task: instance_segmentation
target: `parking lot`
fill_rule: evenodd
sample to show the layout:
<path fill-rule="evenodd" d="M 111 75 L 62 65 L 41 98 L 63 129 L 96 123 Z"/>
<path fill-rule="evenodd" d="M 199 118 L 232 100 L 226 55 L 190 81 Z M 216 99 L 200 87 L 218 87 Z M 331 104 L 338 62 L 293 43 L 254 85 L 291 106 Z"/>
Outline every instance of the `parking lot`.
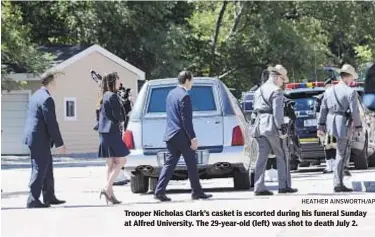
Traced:
<path fill-rule="evenodd" d="M 124 203 L 117 206 L 106 206 L 105 201 L 99 199 L 99 191 L 104 184 L 104 165 L 100 160 L 74 162 L 73 160 L 63 159 L 56 163 L 54 172 L 57 197 L 68 201 L 65 205 L 52 207 L 48 209 L 26 209 L 25 205 L 28 191 L 27 187 L 30 171 L 27 167 L 27 158 L 20 162 L 15 162 L 10 159 L 2 162 L 2 231 L 2 236 L 124 236 L 182 236 L 201 235 L 224 236 L 232 235 L 241 236 L 252 236 L 255 231 L 257 236 L 298 236 L 302 233 L 306 236 L 333 236 L 337 234 L 341 236 L 373 236 L 375 216 L 375 204 L 350 205 L 330 204 L 320 205 L 302 204 L 302 199 L 319 199 L 346 198 L 375 199 L 374 193 L 357 192 L 350 194 L 332 194 L 332 174 L 321 174 L 322 167 L 316 168 L 307 168 L 292 174 L 293 186 L 299 189 L 299 193 L 294 195 L 285 195 L 277 194 L 272 197 L 255 197 L 252 191 L 234 191 L 232 179 L 215 179 L 202 181 L 203 187 L 214 196 L 212 200 L 204 201 L 190 201 L 189 181 L 174 181 L 169 184 L 169 195 L 172 199 L 172 203 L 158 203 L 152 199 L 152 194 L 136 195 L 131 193 L 129 185 L 115 187 L 116 196 Z M 356 221 L 357 227 L 308 227 L 304 226 L 284 227 L 247 226 L 240 227 L 220 226 L 226 224 L 222 221 L 244 220 L 255 219 L 250 217 L 232 217 L 195 216 L 133 217 L 125 216 L 124 210 L 143 211 L 166 210 L 170 211 L 203 210 L 212 211 L 233 210 L 245 211 L 282 210 L 287 211 L 312 210 L 329 210 L 367 211 L 366 217 L 327 217 L 301 217 L 297 218 L 292 216 L 258 218 L 260 224 L 262 219 L 285 221 L 296 220 L 295 225 L 301 220 L 341 220 Z M 146 227 L 133 226 L 128 228 L 124 226 L 124 221 L 141 219 L 147 221 L 154 219 L 161 220 L 185 220 L 193 223 L 193 226 L 173 227 L 168 226 L 158 227 L 154 226 Z M 357 181 L 375 181 L 375 169 L 369 169 L 364 171 L 352 170 L 352 177 L 346 180 L 347 184 Z M 209 226 L 197 226 L 197 220 L 209 221 Z M 268 183 L 272 190 L 277 191 L 277 183 Z M 211 226 L 212 220 L 217 220 L 217 226 Z"/>

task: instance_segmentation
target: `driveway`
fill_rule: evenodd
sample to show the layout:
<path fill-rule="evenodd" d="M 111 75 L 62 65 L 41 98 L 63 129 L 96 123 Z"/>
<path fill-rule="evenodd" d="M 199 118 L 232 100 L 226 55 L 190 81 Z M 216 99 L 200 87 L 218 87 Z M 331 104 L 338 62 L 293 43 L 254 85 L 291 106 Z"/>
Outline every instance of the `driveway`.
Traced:
<path fill-rule="evenodd" d="M 159 236 L 237 236 L 274 236 L 301 237 L 316 236 L 320 237 L 347 236 L 373 236 L 375 232 L 375 194 L 368 192 L 357 192 L 350 194 L 332 194 L 332 175 L 313 170 L 301 171 L 292 175 L 293 186 L 300 190 L 298 194 L 292 195 L 285 195 L 277 194 L 271 197 L 255 197 L 252 191 L 236 191 L 232 189 L 233 183 L 232 179 L 223 179 L 203 180 L 202 184 L 206 191 L 214 195 L 213 200 L 203 201 L 190 201 L 189 185 L 187 181 L 170 182 L 168 195 L 172 198 L 172 203 L 159 203 L 153 200 L 152 194 L 138 195 L 131 193 L 129 185 L 115 187 L 116 197 L 124 203 L 116 206 L 107 206 L 104 200 L 99 200 L 99 190 L 104 186 L 104 163 L 98 160 L 91 164 L 86 161 L 81 163 L 86 165 L 57 165 L 54 171 L 56 192 L 58 198 L 68 200 L 65 205 L 52 207 L 47 209 L 25 209 L 28 188 L 27 187 L 30 172 L 29 168 L 18 167 L 8 162 L 2 164 L 1 180 L 2 184 L 2 199 L 1 208 L 2 236 L 26 236 L 30 237 L 57 236 L 135 236 L 139 237 L 146 236 L 154 237 Z M 359 216 L 340 217 L 332 216 L 301 216 L 302 210 L 309 211 L 314 215 L 314 210 L 324 212 L 342 210 L 359 215 L 366 212 L 365 217 Z M 375 169 L 363 171 L 352 171 L 353 176 L 345 181 L 347 185 L 353 182 L 375 181 Z M 329 204 L 331 199 L 336 200 L 347 200 L 351 198 L 364 201 L 373 200 L 373 204 Z M 260 215 L 266 211 L 275 211 L 275 216 L 279 210 L 283 211 L 283 216 L 266 217 L 262 216 L 250 216 L 255 214 Z M 314 226 L 332 223 L 336 225 L 338 220 L 340 224 L 345 225 L 349 222 L 349 227 L 338 226 Z M 305 204 L 319 199 L 326 200 L 328 204 Z M 277 183 L 267 183 L 272 190 L 277 190 Z M 283 225 L 284 221 L 286 226 L 272 226 L 272 221 L 279 221 L 278 225 Z M 306 227 L 306 220 L 313 222 L 311 227 Z M 124 226 L 129 220 L 133 226 Z M 351 226 L 354 220 L 357 226 Z M 149 227 L 133 225 L 151 225 Z M 155 211 L 160 211 L 157 217 Z M 242 216 L 237 215 L 241 212 Z"/>

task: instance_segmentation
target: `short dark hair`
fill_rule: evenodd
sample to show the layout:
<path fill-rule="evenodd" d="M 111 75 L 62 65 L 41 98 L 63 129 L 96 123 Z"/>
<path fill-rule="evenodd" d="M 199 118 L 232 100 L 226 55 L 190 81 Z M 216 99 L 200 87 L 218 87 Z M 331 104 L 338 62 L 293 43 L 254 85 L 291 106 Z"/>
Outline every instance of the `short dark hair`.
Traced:
<path fill-rule="evenodd" d="M 352 75 L 351 74 L 343 72 L 341 72 L 340 75 L 341 78 L 347 77 Z"/>
<path fill-rule="evenodd" d="M 190 71 L 184 71 L 186 70 L 182 71 L 181 71 L 178 76 L 178 80 L 179 84 L 185 84 L 188 79 L 189 81 L 192 80 L 193 75 L 192 74 Z"/>
<path fill-rule="evenodd" d="M 41 84 L 44 86 L 48 86 L 53 80 L 54 82 L 55 76 L 55 75 L 51 73 L 46 74 L 48 75 L 43 76 L 41 80 Z"/>

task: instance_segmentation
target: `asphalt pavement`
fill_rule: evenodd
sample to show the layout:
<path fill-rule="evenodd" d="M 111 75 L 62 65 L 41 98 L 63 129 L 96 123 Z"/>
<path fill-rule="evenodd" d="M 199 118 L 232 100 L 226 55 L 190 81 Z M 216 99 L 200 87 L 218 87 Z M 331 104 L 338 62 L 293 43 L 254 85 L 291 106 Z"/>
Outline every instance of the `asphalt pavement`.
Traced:
<path fill-rule="evenodd" d="M 232 188 L 233 184 L 232 179 L 221 179 L 203 180 L 202 185 L 206 191 L 214 195 L 212 200 L 191 201 L 190 196 L 189 181 L 171 181 L 169 187 L 168 196 L 172 198 L 172 203 L 159 203 L 153 199 L 152 194 L 132 194 L 129 185 L 115 186 L 115 195 L 123 203 L 115 206 L 107 205 L 103 199 L 99 200 L 99 191 L 104 185 L 105 169 L 101 161 L 89 160 L 57 162 L 54 170 L 56 194 L 58 198 L 66 200 L 66 204 L 45 209 L 25 209 L 28 190 L 28 180 L 31 172 L 25 163 L 8 160 L 2 162 L 1 183 L 2 192 L 1 209 L 1 236 L 53 237 L 58 236 L 90 237 L 99 236 L 177 236 L 271 236 L 304 237 L 315 236 L 319 237 L 346 236 L 375 236 L 375 192 L 365 192 L 364 181 L 375 182 L 375 168 L 363 171 L 352 170 L 352 177 L 344 179 L 347 185 L 357 184 L 356 189 L 362 191 L 349 194 L 334 194 L 332 187 L 332 174 L 322 174 L 321 169 L 304 169 L 292 175 L 293 187 L 300 189 L 297 194 L 277 194 L 277 182 L 267 183 L 271 190 L 276 191 L 273 197 L 255 197 L 252 191 L 237 191 Z M 357 204 L 331 204 L 331 200 L 342 202 L 357 200 Z M 320 202 L 324 204 L 311 204 L 311 202 Z"/>

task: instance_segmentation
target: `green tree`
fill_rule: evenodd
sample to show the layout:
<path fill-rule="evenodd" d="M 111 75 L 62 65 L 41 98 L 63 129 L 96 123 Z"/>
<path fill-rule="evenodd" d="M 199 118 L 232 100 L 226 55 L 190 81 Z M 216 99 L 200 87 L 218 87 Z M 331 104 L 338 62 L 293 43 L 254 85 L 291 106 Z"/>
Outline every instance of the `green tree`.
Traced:
<path fill-rule="evenodd" d="M 36 74 L 43 73 L 50 64 L 51 57 L 38 51 L 37 45 L 33 44 L 28 36 L 30 31 L 28 27 L 22 24 L 22 16 L 19 8 L 14 6 L 8 1 L 2 1 L 1 36 L 2 41 L 1 44 L 1 55 L 2 65 L 1 74 L 2 72 L 1 83 L 2 90 L 9 90 L 17 87 L 22 86 L 23 82 L 17 82 L 10 79 L 9 75 L 14 72 L 12 68 L 22 68 L 29 73 Z"/>

